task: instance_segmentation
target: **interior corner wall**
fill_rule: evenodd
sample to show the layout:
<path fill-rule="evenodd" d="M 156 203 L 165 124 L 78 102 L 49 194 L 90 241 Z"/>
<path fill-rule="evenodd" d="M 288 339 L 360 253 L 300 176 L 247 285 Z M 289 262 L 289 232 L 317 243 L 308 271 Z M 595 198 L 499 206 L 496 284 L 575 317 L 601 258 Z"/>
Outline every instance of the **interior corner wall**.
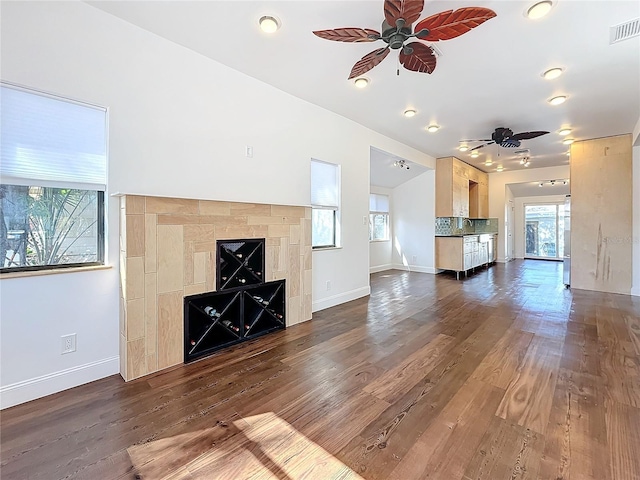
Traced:
<path fill-rule="evenodd" d="M 632 284 L 631 295 L 640 296 L 640 136 L 639 134 L 632 152 L 633 164 L 632 168 L 633 170 L 633 209 L 632 213 L 633 217 L 632 250 Z"/>
<path fill-rule="evenodd" d="M 435 219 L 435 170 L 430 170 L 400 185 L 393 189 L 393 205 L 392 209 L 393 225 L 393 232 L 392 261 L 394 269 L 405 270 L 426 273 L 436 273 L 434 257 Z"/>
<path fill-rule="evenodd" d="M 393 228 L 393 218 L 390 212 L 389 229 L 389 240 L 385 241 L 379 241 L 369 242 L 369 259 L 370 273 L 373 273 L 388 270 L 392 268 L 392 250 Z M 389 196 L 389 201 L 390 209 L 393 208 L 393 189 L 372 185 L 370 187 L 370 193 L 375 193 Z"/>
<path fill-rule="evenodd" d="M 109 110 L 109 137 L 107 251 L 109 270 L 1 280 L 1 349 L 0 395 L 3 408 L 118 372 L 118 320 L 118 200 L 113 193 L 241 202 L 309 206 L 311 157 L 341 165 L 342 185 L 341 214 L 343 241 L 341 249 L 313 253 L 313 298 L 315 310 L 369 294 L 368 226 L 361 221 L 368 215 L 370 146 L 434 169 L 435 159 L 336 114 L 309 103 L 137 27 L 82 2 L 3 2 L 0 29 L 2 80 L 105 107 Z M 77 332 L 77 352 L 60 356 L 61 335 Z M 253 158 L 244 157 L 245 145 L 253 146 Z M 331 292 L 317 287 L 332 279 Z"/>
<path fill-rule="evenodd" d="M 525 221 L 524 206 L 528 204 L 560 203 L 564 203 L 565 199 L 565 195 L 548 195 L 544 196 L 524 197 L 515 197 L 514 233 L 515 243 L 515 258 L 521 259 L 524 258 L 525 250 Z"/>
<path fill-rule="evenodd" d="M 560 178 L 569 178 L 570 174 L 570 170 L 568 165 L 564 166 L 527 169 L 489 173 L 489 216 L 499 220 L 498 255 L 498 261 L 505 261 L 505 221 L 506 185 L 514 183 L 521 183 L 539 181 Z"/>

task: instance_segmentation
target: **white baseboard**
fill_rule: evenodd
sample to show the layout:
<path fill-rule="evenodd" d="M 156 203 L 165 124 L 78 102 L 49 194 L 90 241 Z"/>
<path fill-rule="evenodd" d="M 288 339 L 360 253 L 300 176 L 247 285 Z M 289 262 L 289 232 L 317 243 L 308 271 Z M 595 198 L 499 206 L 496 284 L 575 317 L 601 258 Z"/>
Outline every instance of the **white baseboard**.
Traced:
<path fill-rule="evenodd" d="M 634 288 L 632 288 L 630 294 L 633 296 L 640 296 L 640 286 Z"/>
<path fill-rule="evenodd" d="M 439 273 L 439 270 L 433 267 L 427 267 L 412 265 L 394 264 L 393 269 L 413 272 L 424 273 L 435 274 Z"/>
<path fill-rule="evenodd" d="M 0 410 L 49 395 L 119 373 L 119 356 L 113 357 L 93 362 L 34 378 L 11 384 L 0 388 Z"/>
<path fill-rule="evenodd" d="M 316 312 L 322 310 L 344 303 L 369 295 L 370 295 L 370 287 L 368 286 L 324 298 L 318 301 L 312 303 L 312 312 Z"/>
<path fill-rule="evenodd" d="M 393 269 L 393 265 L 391 264 L 386 264 L 382 265 L 374 266 L 370 267 L 370 273 L 376 273 L 388 270 Z"/>

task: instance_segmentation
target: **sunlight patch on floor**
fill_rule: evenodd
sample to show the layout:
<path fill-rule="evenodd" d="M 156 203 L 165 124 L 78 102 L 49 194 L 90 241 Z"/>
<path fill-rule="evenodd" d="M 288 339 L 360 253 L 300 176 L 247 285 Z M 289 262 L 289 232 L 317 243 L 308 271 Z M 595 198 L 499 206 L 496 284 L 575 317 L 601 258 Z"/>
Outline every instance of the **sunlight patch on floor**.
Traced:
<path fill-rule="evenodd" d="M 275 479 L 279 480 L 318 479 L 363 480 L 360 476 L 273 412 L 268 412 L 228 423 L 218 422 L 214 427 L 178 435 L 130 447 L 128 451 L 136 471 L 141 478 L 166 479 L 222 479 L 226 480 L 249 479 Z"/>

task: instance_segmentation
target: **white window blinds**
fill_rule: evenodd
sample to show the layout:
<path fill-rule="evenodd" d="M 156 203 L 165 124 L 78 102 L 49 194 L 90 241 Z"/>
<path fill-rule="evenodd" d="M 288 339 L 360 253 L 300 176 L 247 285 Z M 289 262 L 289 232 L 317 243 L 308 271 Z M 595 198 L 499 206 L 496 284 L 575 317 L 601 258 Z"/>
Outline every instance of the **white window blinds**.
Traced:
<path fill-rule="evenodd" d="M 338 209 L 339 205 L 339 172 L 338 165 L 331 164 L 324 162 L 311 159 L 311 205 L 317 207 L 322 207 Z"/>
<path fill-rule="evenodd" d="M 99 190 L 105 190 L 107 173 L 106 110 L 100 108 L 34 92 L 2 85 L 0 89 L 1 130 L 0 135 L 0 181 L 4 184 L 62 187 Z"/>
<path fill-rule="evenodd" d="M 389 198 L 387 195 L 377 194 L 372 193 L 370 196 L 370 209 L 369 207 L 370 212 L 385 213 L 389 213 Z"/>

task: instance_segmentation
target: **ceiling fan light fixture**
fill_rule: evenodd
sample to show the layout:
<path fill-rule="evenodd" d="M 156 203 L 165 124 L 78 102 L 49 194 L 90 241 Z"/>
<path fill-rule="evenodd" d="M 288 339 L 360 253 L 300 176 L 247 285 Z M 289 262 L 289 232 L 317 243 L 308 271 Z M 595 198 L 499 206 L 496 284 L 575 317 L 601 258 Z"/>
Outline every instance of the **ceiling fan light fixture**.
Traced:
<path fill-rule="evenodd" d="M 403 112 L 403 113 L 405 117 L 409 118 L 414 117 L 417 113 L 418 112 L 414 109 L 408 109 Z"/>
<path fill-rule="evenodd" d="M 266 33 L 273 33 L 277 31 L 280 27 L 280 23 L 277 17 L 271 16 L 262 16 L 259 20 L 259 24 L 262 31 Z"/>
<path fill-rule="evenodd" d="M 560 95 L 562 96 L 557 96 L 550 99 L 548 101 L 550 104 L 556 106 L 561 104 L 565 102 L 567 98 L 566 96 Z"/>
<path fill-rule="evenodd" d="M 427 126 L 427 131 L 431 133 L 434 133 L 438 131 L 440 127 L 439 125 L 434 124 Z"/>
<path fill-rule="evenodd" d="M 552 80 L 557 78 L 561 76 L 563 72 L 563 68 L 556 67 L 545 71 L 542 75 L 544 79 L 548 80 Z"/>
<path fill-rule="evenodd" d="M 534 20 L 539 19 L 543 17 L 548 14 L 551 9 L 553 5 L 553 2 L 549 0 L 538 2 L 533 5 L 528 9 L 527 8 L 526 16 L 530 19 Z"/>
<path fill-rule="evenodd" d="M 569 128 L 565 128 L 558 131 L 558 134 L 562 136 L 565 136 L 571 133 L 572 130 Z"/>
<path fill-rule="evenodd" d="M 361 89 L 367 87 L 369 83 L 369 79 L 365 77 L 359 77 L 354 80 L 354 84 L 356 87 Z"/>
<path fill-rule="evenodd" d="M 568 138 L 570 139 L 565 139 L 562 143 L 565 145 L 572 145 L 570 144 L 574 143 L 574 139 L 572 139 Z"/>

